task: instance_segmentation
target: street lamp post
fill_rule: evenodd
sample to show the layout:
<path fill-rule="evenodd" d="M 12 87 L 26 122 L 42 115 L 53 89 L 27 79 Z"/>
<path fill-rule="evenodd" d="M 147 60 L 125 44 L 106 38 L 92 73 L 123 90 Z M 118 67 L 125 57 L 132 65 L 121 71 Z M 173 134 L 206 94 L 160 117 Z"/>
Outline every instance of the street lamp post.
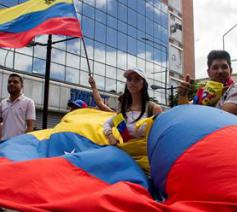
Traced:
<path fill-rule="evenodd" d="M 237 27 L 237 24 L 234 25 L 228 30 L 224 33 L 222 37 L 223 45 L 223 50 L 225 50 L 225 36 L 230 33 L 233 29 Z"/>
<path fill-rule="evenodd" d="M 7 49 L 7 52 L 4 58 L 4 67 L 6 67 L 7 58 L 9 53 L 10 53 L 11 49 L 11 47 L 8 51 Z"/>
<path fill-rule="evenodd" d="M 167 86 L 168 82 L 167 84 L 168 78 L 168 50 L 167 46 L 163 45 L 165 44 L 155 42 L 155 41 L 150 40 L 150 39 L 145 37 L 141 37 L 142 40 L 147 41 L 162 47 L 165 48 L 166 55 L 165 60 L 166 64 L 165 67 L 166 65 L 165 70 L 165 99 L 166 105 L 168 101 L 167 100 L 167 90 L 170 90 L 166 88 L 168 87 Z"/>
<path fill-rule="evenodd" d="M 37 46 L 35 45 L 45 46 L 47 47 L 46 56 L 46 62 L 45 75 L 44 80 L 45 78 L 44 85 L 44 94 L 43 111 L 42 124 L 42 128 L 45 129 L 47 128 L 48 116 L 48 101 L 49 95 L 50 77 L 51 61 L 51 57 L 52 45 L 54 44 L 63 42 L 74 39 L 78 39 L 75 37 L 67 38 L 62 40 L 53 42 L 52 39 L 52 35 L 48 35 L 48 40 L 46 44 L 41 43 L 33 41 L 28 45 L 28 47 Z"/>
<path fill-rule="evenodd" d="M 170 94 L 171 98 L 170 107 L 173 107 L 174 105 L 174 89 L 178 88 L 176 86 L 175 88 L 172 84 L 171 87 L 164 87 L 158 86 L 153 84 L 152 86 L 151 84 L 151 88 L 154 90 L 160 89 L 164 89 L 165 91 L 170 90 L 171 91 Z"/>

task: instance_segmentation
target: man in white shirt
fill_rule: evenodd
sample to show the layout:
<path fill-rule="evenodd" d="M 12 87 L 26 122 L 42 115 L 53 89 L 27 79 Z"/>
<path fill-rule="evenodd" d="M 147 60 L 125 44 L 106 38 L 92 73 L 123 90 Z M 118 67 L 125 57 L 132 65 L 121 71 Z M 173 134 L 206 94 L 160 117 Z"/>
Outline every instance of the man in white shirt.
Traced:
<path fill-rule="evenodd" d="M 24 96 L 21 92 L 23 87 L 23 80 L 21 76 L 14 73 L 9 76 L 8 81 L 8 90 L 10 97 L 3 100 L 0 105 L 0 111 L 1 133 L 1 140 L 7 139 L 17 135 L 23 134 L 27 132 L 33 131 L 33 125 L 35 118 L 35 106 L 33 100 L 29 98 Z"/>

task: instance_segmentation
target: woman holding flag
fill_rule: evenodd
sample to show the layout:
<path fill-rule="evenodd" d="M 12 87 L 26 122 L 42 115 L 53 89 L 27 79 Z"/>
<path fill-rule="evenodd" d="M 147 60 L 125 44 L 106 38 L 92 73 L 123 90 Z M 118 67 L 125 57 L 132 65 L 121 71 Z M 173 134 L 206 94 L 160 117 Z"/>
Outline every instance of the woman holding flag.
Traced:
<path fill-rule="evenodd" d="M 138 120 L 157 114 L 161 113 L 162 111 L 161 107 L 153 102 L 149 102 L 148 85 L 144 71 L 138 68 L 129 69 L 129 70 L 125 71 L 124 76 L 127 79 L 124 94 L 120 98 L 120 110 L 119 108 L 120 117 L 124 118 L 124 122 L 119 130 L 124 142 L 126 142 L 133 138 L 138 138 L 145 137 L 145 130 L 141 128 L 137 131 L 135 125 Z M 104 125 L 104 132 L 110 143 L 110 144 L 115 145 L 119 142 L 114 136 L 112 132 L 112 128 L 116 121 L 116 116 L 107 121 Z"/>
<path fill-rule="evenodd" d="M 108 140 L 111 145 L 116 145 L 130 155 L 141 167 L 147 175 L 150 175 L 150 168 L 147 155 L 147 142 L 146 135 L 148 130 L 152 123 L 152 119 L 143 119 L 160 113 L 162 112 L 161 107 L 153 102 L 149 102 L 148 85 L 144 71 L 138 68 L 128 69 L 130 70 L 125 71 L 124 76 L 127 79 L 126 82 L 124 94 L 119 97 L 119 113 L 115 116 L 106 121 L 104 125 L 104 133 Z M 111 129 L 114 127 L 115 131 Z"/>

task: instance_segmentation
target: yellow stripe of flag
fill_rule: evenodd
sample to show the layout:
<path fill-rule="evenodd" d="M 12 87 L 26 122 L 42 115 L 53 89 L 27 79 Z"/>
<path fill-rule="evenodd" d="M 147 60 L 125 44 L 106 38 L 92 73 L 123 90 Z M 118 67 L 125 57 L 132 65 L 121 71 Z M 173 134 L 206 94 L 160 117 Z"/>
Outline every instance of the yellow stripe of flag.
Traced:
<path fill-rule="evenodd" d="M 85 137 L 95 143 L 96 143 L 100 145 L 104 145 L 109 144 L 107 139 L 104 134 L 103 129 L 104 122 L 106 121 L 114 115 L 114 113 L 104 112 L 99 110 L 86 108 L 84 109 L 79 109 L 69 113 L 65 115 L 59 124 L 57 125 L 52 129 L 43 130 L 39 131 L 31 132 L 30 134 L 34 135 L 38 140 L 48 139 L 51 135 L 58 133 L 69 132 L 75 133 L 84 137 Z"/>
<path fill-rule="evenodd" d="M 126 121 L 125 120 L 123 116 L 122 113 L 117 114 L 114 118 L 113 116 L 113 123 L 116 128 L 122 121 Z"/>
<path fill-rule="evenodd" d="M 73 3 L 73 0 L 61 0 L 47 1 L 49 2 L 47 5 L 46 1 L 47 2 L 46 0 L 31 0 L 24 3 L 10 8 L 2 9 L 0 11 L 0 24 L 3 24 L 11 21 L 23 15 L 34 12 L 45 10 L 59 3 Z"/>

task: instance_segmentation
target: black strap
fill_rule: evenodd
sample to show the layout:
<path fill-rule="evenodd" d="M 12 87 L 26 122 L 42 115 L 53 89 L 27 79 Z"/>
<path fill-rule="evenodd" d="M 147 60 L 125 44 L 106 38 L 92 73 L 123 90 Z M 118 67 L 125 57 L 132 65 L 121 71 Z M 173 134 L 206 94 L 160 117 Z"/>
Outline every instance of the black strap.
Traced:
<path fill-rule="evenodd" d="M 153 116 L 153 111 L 154 105 L 150 102 L 148 102 L 147 113 L 148 118 L 149 117 Z"/>

